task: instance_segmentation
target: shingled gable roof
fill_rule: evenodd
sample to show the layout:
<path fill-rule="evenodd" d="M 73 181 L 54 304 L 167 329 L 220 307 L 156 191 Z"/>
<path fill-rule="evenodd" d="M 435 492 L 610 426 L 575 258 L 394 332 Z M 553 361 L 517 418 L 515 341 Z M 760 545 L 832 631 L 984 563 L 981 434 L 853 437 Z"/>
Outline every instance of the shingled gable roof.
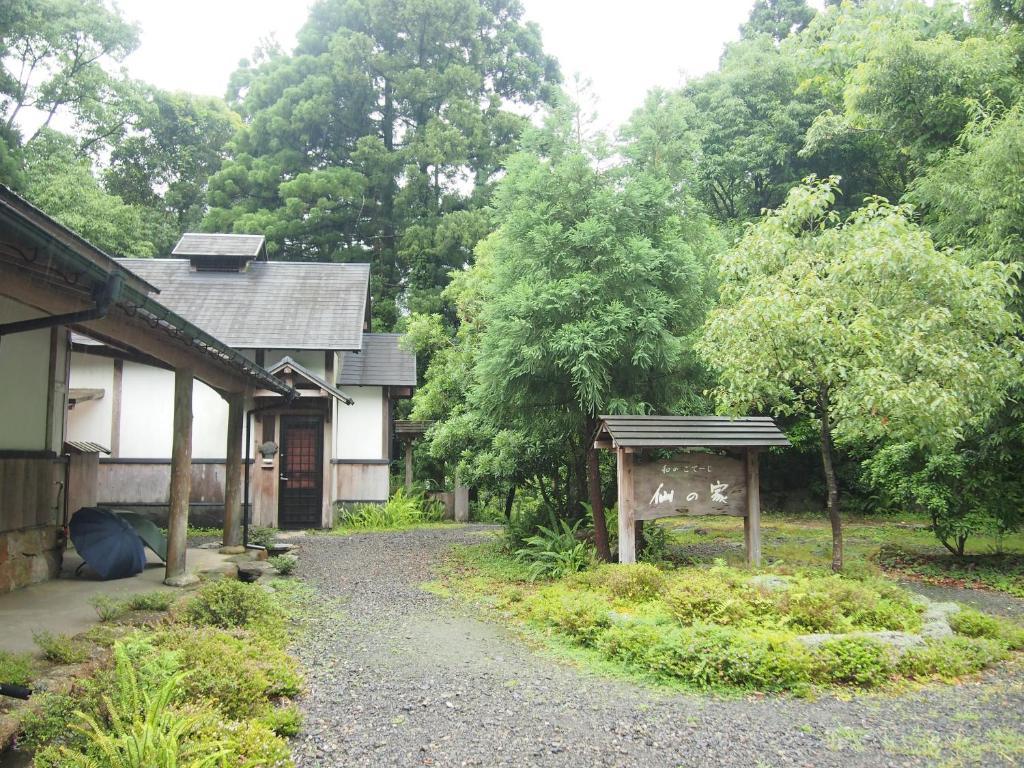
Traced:
<path fill-rule="evenodd" d="M 286 356 L 267 370 L 274 375 L 289 374 L 295 374 L 305 379 L 337 399 L 347 405 L 354 405 L 354 400 L 305 367 L 297 362 L 289 356 Z"/>
<path fill-rule="evenodd" d="M 172 256 L 190 257 L 195 256 L 215 256 L 246 257 L 252 259 L 265 258 L 265 239 L 262 235 L 228 234 L 184 233 L 172 251 Z"/>
<path fill-rule="evenodd" d="M 368 264 L 353 264 L 253 261 L 242 271 L 204 271 L 193 269 L 187 259 L 120 259 L 119 263 L 160 289 L 160 302 L 234 348 L 354 350 L 361 349 L 364 324 L 367 315 L 370 268 Z"/>
<path fill-rule="evenodd" d="M 670 416 L 602 415 L 597 437 L 598 444 L 609 440 L 615 448 L 656 448 L 693 447 L 712 448 L 790 446 L 790 442 L 771 417 L 745 417 L 734 419 L 716 416 Z"/>
<path fill-rule="evenodd" d="M 402 334 L 390 333 L 368 333 L 363 335 L 363 348 L 359 353 L 347 352 L 342 356 L 341 369 L 338 375 L 337 383 L 342 386 L 369 386 L 373 385 L 390 386 L 416 386 L 416 356 L 401 348 L 399 344 Z"/>

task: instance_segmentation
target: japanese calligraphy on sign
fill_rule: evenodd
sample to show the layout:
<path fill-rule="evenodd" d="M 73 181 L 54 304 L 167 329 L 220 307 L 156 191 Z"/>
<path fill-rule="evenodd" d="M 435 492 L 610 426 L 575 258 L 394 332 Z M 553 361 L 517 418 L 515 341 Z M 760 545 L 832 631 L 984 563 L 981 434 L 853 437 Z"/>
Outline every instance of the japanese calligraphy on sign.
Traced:
<path fill-rule="evenodd" d="M 668 460 L 639 460 L 634 467 L 634 488 L 635 520 L 645 520 L 684 515 L 722 515 L 747 516 L 747 495 L 745 469 L 743 460 L 715 454 L 695 453 L 680 453 Z"/>

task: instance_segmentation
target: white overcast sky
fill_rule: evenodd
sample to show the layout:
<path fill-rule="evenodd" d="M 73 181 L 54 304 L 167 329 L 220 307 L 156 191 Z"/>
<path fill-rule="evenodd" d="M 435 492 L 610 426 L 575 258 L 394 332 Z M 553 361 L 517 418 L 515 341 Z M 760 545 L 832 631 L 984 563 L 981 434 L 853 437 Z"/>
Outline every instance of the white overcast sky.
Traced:
<path fill-rule="evenodd" d="M 545 49 L 558 58 L 567 79 L 577 72 L 592 82 L 603 126 L 618 126 L 642 101 L 647 90 L 654 86 L 672 87 L 715 68 L 725 43 L 738 38 L 738 26 L 746 19 L 754 0 L 524 0 L 527 18 L 541 25 Z M 169 90 L 180 90 L 223 96 L 229 77 L 241 58 L 249 56 L 260 39 L 273 35 L 287 51 L 294 45 L 296 32 L 304 22 L 311 0 L 119 0 L 118 7 L 141 27 L 141 46 L 126 62 L 131 75 Z"/>

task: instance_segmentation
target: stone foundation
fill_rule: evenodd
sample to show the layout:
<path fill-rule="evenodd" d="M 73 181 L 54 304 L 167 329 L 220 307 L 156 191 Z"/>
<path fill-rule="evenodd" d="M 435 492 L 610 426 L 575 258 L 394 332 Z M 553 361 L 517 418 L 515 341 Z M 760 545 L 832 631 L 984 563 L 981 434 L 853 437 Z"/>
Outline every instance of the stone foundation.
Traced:
<path fill-rule="evenodd" d="M 60 570 L 61 554 L 59 547 L 59 537 L 60 529 L 56 527 L 45 527 L 0 533 L 0 593 L 5 593 L 24 586 L 56 578 Z"/>

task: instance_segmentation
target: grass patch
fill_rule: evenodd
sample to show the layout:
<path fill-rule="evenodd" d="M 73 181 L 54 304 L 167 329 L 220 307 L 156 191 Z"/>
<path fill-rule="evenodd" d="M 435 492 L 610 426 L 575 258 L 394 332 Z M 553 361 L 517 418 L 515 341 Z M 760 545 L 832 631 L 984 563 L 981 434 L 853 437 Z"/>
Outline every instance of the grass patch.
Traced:
<path fill-rule="evenodd" d="M 844 547 L 848 569 L 883 572 L 943 585 L 989 588 L 1024 598 L 1024 531 L 1000 536 L 979 534 L 969 539 L 967 555 L 963 558 L 954 557 L 937 542 L 926 517 L 906 515 L 899 518 L 880 516 L 850 516 L 844 522 Z M 828 568 L 831 558 L 831 535 L 825 515 L 791 515 L 767 514 L 762 519 L 762 545 L 764 562 L 779 568 Z M 711 563 L 716 557 L 735 565 L 743 563 L 743 532 L 741 519 L 713 518 L 690 519 L 678 518 L 658 522 L 659 526 L 669 534 L 668 559 L 679 564 Z"/>
<path fill-rule="evenodd" d="M 456 549 L 438 580 L 427 587 L 437 595 L 451 594 L 474 601 L 524 629 L 578 652 L 587 664 L 609 665 L 630 676 L 690 690 L 808 692 L 818 687 L 871 689 L 890 686 L 901 679 L 955 679 L 994 664 L 1024 645 L 1024 630 L 1011 622 L 966 609 L 954 627 L 956 636 L 927 642 L 900 658 L 896 650 L 863 633 L 891 631 L 915 633 L 921 629 L 923 607 L 907 590 L 866 570 L 855 577 L 834 575 L 821 570 L 788 568 L 764 575 L 718 562 L 710 566 L 658 567 L 651 564 L 602 566 L 547 582 L 535 582 L 530 568 L 507 553 L 500 541 Z M 799 636 L 822 633 L 836 636 L 812 646 L 799 640 Z"/>
<path fill-rule="evenodd" d="M 1018 764 L 1024 756 L 1024 734 L 1017 730 L 1006 728 L 994 728 L 986 731 L 976 737 L 962 734 L 914 733 L 898 740 L 890 740 L 885 743 L 885 749 L 892 754 L 925 759 L 932 768 L 958 768 L 990 764 L 996 759 L 1012 764 Z"/>

